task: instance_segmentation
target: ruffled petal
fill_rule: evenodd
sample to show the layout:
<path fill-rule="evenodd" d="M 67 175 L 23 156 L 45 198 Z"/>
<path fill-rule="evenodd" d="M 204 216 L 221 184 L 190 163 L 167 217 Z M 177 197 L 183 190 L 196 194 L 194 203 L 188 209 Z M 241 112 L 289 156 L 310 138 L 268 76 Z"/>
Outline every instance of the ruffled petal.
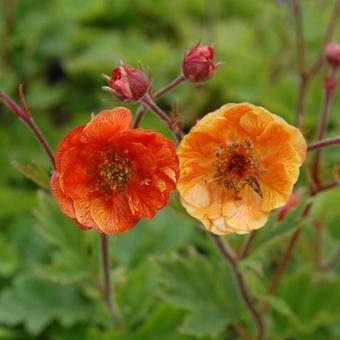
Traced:
<path fill-rule="evenodd" d="M 76 217 L 73 205 L 73 200 L 65 195 L 60 186 L 59 179 L 60 179 L 60 175 L 58 171 L 54 171 L 51 177 L 50 181 L 50 185 L 51 191 L 55 199 L 58 201 L 61 211 L 70 218 L 74 219 Z"/>
<path fill-rule="evenodd" d="M 123 233 L 133 228 L 140 218 L 136 216 L 132 215 L 126 196 L 118 193 L 114 193 L 111 197 L 99 196 L 92 200 L 90 210 L 91 215 L 100 230 L 106 234 L 110 234 Z"/>
<path fill-rule="evenodd" d="M 227 224 L 232 228 L 238 233 L 246 233 L 259 228 L 263 226 L 266 222 L 268 217 L 268 213 L 260 209 L 261 203 L 261 198 L 253 189 L 248 186 L 246 186 L 239 195 L 241 200 L 230 197 L 230 198 L 224 201 L 223 206 L 223 214 L 225 217 Z"/>
<path fill-rule="evenodd" d="M 143 186 L 139 183 L 133 182 L 128 185 L 125 193 L 128 199 L 129 206 L 132 214 L 138 216 L 145 218 L 152 219 L 156 214 L 158 210 L 164 207 L 164 196 L 162 192 L 155 185 L 146 183 Z"/>
<path fill-rule="evenodd" d="M 56 167 L 58 171 L 61 171 L 61 158 L 62 160 L 64 154 L 68 149 L 73 148 L 78 145 L 80 140 L 82 131 L 85 127 L 85 125 L 78 127 L 69 132 L 65 138 L 63 139 L 58 148 L 56 156 Z"/>
<path fill-rule="evenodd" d="M 82 224 L 95 229 L 98 231 L 98 228 L 92 217 L 90 213 L 91 201 L 88 196 L 87 198 L 82 198 L 75 200 L 74 201 L 74 208 L 76 217 L 78 221 Z"/>
<path fill-rule="evenodd" d="M 241 118 L 239 122 L 240 126 L 248 133 L 250 138 L 253 140 L 257 137 L 261 135 L 265 129 L 271 122 L 275 121 L 275 116 L 266 110 L 261 107 L 255 107 L 249 111 L 244 114 Z"/>
<path fill-rule="evenodd" d="M 104 145 L 111 141 L 117 134 L 119 132 L 124 131 L 130 129 L 132 120 L 132 116 L 131 111 L 123 107 L 119 107 L 112 110 L 106 110 L 102 111 L 98 114 L 88 123 L 84 129 L 81 139 L 82 143 L 90 143 L 98 145 Z"/>
<path fill-rule="evenodd" d="M 261 178 L 259 182 L 263 197 L 261 204 L 261 209 L 265 211 L 269 211 L 275 208 L 281 207 L 286 204 L 291 193 L 293 188 L 294 182 L 292 181 L 286 168 L 284 165 L 278 165 L 267 170 L 267 171 Z"/>
<path fill-rule="evenodd" d="M 52 175 L 50 182 L 51 191 L 55 199 L 56 199 L 59 204 L 60 209 L 63 213 L 74 221 L 81 229 L 86 230 L 88 230 L 92 228 L 90 226 L 84 225 L 80 222 L 77 220 L 73 204 L 73 200 L 66 196 L 61 189 L 60 185 L 59 180 L 60 175 L 56 170 Z"/>

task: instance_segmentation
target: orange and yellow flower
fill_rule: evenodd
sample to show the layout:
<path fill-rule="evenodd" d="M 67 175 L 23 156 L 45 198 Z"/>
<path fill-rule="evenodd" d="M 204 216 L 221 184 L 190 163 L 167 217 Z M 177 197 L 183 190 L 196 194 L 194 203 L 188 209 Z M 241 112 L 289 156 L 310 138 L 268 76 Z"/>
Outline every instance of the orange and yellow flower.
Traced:
<path fill-rule="evenodd" d="M 178 161 L 176 154 L 175 144 L 158 133 L 139 129 L 131 130 L 132 114 L 127 108 L 119 107 L 112 110 L 101 111 L 86 125 L 81 126 L 71 131 L 61 143 L 58 149 L 56 159 L 56 170 L 51 177 L 51 191 L 58 202 L 63 213 L 73 220 L 83 229 L 92 229 L 109 234 L 121 233 L 130 229 L 142 218 L 152 219 L 159 209 L 163 208 L 168 204 L 170 192 L 175 190 L 179 174 Z"/>
<path fill-rule="evenodd" d="M 245 103 L 240 104 L 228 104 L 207 115 L 197 123 L 181 142 L 178 152 L 180 163 L 180 178 L 177 186 L 182 204 L 191 215 L 200 220 L 208 231 L 217 234 L 225 234 L 234 232 L 242 234 L 262 227 L 266 222 L 270 211 L 286 204 L 299 175 L 299 168 L 305 159 L 306 151 L 306 143 L 300 131 L 287 123 L 281 118 L 260 107 Z"/>

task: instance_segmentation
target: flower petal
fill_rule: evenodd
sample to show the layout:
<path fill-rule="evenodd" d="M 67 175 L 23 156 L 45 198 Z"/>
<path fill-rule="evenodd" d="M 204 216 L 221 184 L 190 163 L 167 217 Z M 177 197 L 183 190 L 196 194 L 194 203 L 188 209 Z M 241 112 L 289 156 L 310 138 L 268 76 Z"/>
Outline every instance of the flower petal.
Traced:
<path fill-rule="evenodd" d="M 283 164 L 281 165 L 275 165 L 272 169 L 268 169 L 268 172 L 262 176 L 259 182 L 263 197 L 261 204 L 261 209 L 265 211 L 269 211 L 275 208 L 277 208 L 286 204 L 291 193 L 295 182 L 292 181 L 286 168 Z"/>
<path fill-rule="evenodd" d="M 237 233 L 243 233 L 252 231 L 257 229 L 263 226 L 266 222 L 268 217 L 268 213 L 260 209 L 261 203 L 261 198 L 253 189 L 248 186 L 245 186 L 240 194 L 241 200 L 237 200 L 231 197 L 223 203 L 223 214 L 225 217 L 227 224 L 232 228 L 234 228 Z"/>
<path fill-rule="evenodd" d="M 75 217 L 75 213 L 73 205 L 73 200 L 65 195 L 60 186 L 59 180 L 60 176 L 59 172 L 55 171 L 54 171 L 50 180 L 50 185 L 51 191 L 55 199 L 58 201 L 61 211 L 70 218 L 74 219 Z"/>
<path fill-rule="evenodd" d="M 74 147 L 78 145 L 80 140 L 82 131 L 85 127 L 85 125 L 78 127 L 69 132 L 65 138 L 63 139 L 58 148 L 56 156 L 56 167 L 58 171 L 61 171 L 61 159 L 62 159 L 65 152 L 69 149 Z"/>
<path fill-rule="evenodd" d="M 82 224 L 95 229 L 98 231 L 99 230 L 90 213 L 91 201 L 88 196 L 84 198 L 82 198 L 75 200 L 74 201 L 74 208 L 76 217 L 78 221 Z"/>
<path fill-rule="evenodd" d="M 107 234 L 111 234 L 122 233 L 127 231 L 134 227 L 134 225 L 139 221 L 140 217 L 133 216 L 130 210 L 126 196 L 118 193 L 114 193 L 111 197 L 99 196 L 92 200 L 90 211 L 92 217 L 100 230 Z"/>
<path fill-rule="evenodd" d="M 132 116 L 131 111 L 123 107 L 119 107 L 112 110 L 104 110 L 99 113 L 88 123 L 84 129 L 81 139 L 82 143 L 91 143 L 100 145 L 104 145 L 108 143 L 111 139 L 115 137 L 118 132 L 123 131 L 130 129 L 132 120 Z"/>
<path fill-rule="evenodd" d="M 126 196 L 127 196 L 130 209 L 133 215 L 139 216 L 144 218 L 151 219 L 155 216 L 158 210 L 164 207 L 164 196 L 157 186 L 150 184 L 141 185 L 141 184 L 134 182 L 128 184 L 126 191 Z"/>

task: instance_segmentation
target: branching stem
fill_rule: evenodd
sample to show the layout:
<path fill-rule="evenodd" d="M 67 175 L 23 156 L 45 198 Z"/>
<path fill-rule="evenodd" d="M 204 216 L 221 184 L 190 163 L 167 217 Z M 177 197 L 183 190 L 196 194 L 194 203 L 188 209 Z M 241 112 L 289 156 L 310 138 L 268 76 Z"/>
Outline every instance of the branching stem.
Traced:
<path fill-rule="evenodd" d="M 260 340 L 264 338 L 265 331 L 264 327 L 264 323 L 260 314 L 254 305 L 250 297 L 247 287 L 245 283 L 244 278 L 239 268 L 237 263 L 237 259 L 231 250 L 223 240 L 220 236 L 210 233 L 210 235 L 213 240 L 223 256 L 225 257 L 230 264 L 232 268 L 237 281 L 237 283 L 241 293 L 241 295 L 246 305 L 253 317 L 257 325 L 258 329 L 258 334 L 257 339 Z"/>

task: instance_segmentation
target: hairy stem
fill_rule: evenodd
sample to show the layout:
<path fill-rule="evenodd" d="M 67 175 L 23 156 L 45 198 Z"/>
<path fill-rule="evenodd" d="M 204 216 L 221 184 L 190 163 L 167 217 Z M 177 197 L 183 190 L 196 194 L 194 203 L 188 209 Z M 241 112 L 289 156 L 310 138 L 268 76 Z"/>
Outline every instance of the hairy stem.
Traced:
<path fill-rule="evenodd" d="M 258 334 L 257 339 L 260 340 L 264 338 L 265 331 L 264 327 L 264 323 L 260 314 L 254 305 L 249 295 L 249 293 L 245 283 L 244 278 L 238 266 L 236 257 L 228 247 L 227 245 L 220 236 L 210 233 L 210 235 L 213 240 L 223 256 L 227 259 L 229 263 L 230 263 L 237 281 L 237 283 L 241 293 L 241 295 L 247 307 L 252 315 L 255 322 L 258 328 Z"/>
<path fill-rule="evenodd" d="M 173 122 L 165 113 L 165 112 L 160 109 L 150 96 L 151 95 L 147 94 L 142 98 L 142 100 L 157 116 L 161 118 L 164 122 L 174 134 L 178 140 L 179 141 L 183 138 L 183 134 L 182 130 L 178 127 L 178 125 Z"/>
<path fill-rule="evenodd" d="M 180 75 L 167 85 L 153 95 L 154 100 L 158 99 L 160 97 L 181 83 L 186 79 L 183 73 L 180 74 Z M 140 104 L 140 106 L 139 106 L 136 114 L 136 118 L 134 123 L 133 128 L 138 128 L 139 125 L 142 119 L 147 108 L 144 104 Z"/>
<path fill-rule="evenodd" d="M 141 122 L 147 108 L 144 104 L 140 104 L 140 105 L 137 110 L 136 115 L 136 117 L 133 126 L 134 129 L 138 128 Z"/>
<path fill-rule="evenodd" d="M 121 328 L 122 324 L 122 321 L 120 313 L 114 297 L 112 287 L 110 275 L 110 261 L 108 245 L 108 237 L 105 233 L 100 234 L 101 246 L 102 267 L 103 277 L 103 281 L 105 297 L 105 301 L 110 315 L 113 323 L 116 328 Z"/>
<path fill-rule="evenodd" d="M 48 143 L 44 137 L 39 129 L 34 122 L 32 117 L 26 106 L 23 95 L 22 88 L 21 86 L 19 89 L 21 101 L 21 107 L 16 104 L 6 93 L 0 90 L 0 97 L 10 110 L 20 118 L 31 130 L 36 137 L 48 156 L 54 168 L 55 168 L 55 158 L 53 153 Z"/>

